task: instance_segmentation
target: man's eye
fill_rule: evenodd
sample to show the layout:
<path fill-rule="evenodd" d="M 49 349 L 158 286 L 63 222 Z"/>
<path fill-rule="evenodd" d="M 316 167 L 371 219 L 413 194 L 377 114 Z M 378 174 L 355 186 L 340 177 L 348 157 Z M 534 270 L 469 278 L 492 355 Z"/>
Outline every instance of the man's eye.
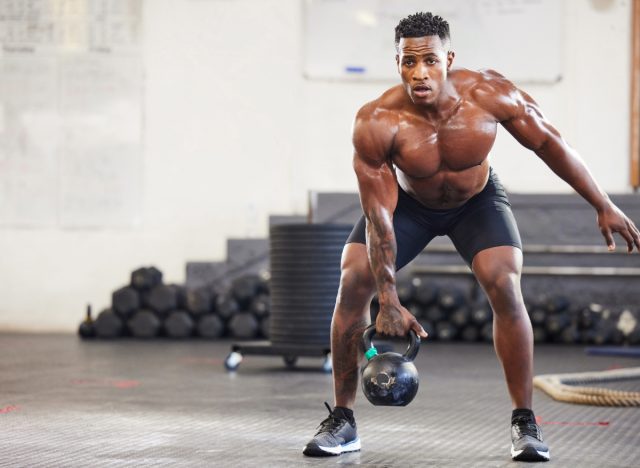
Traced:
<path fill-rule="evenodd" d="M 414 61 L 413 63 L 413 60 L 405 60 L 404 63 L 406 65 L 413 65 Z"/>
<path fill-rule="evenodd" d="M 429 64 L 434 64 L 438 61 L 434 59 L 428 59 L 427 62 Z"/>

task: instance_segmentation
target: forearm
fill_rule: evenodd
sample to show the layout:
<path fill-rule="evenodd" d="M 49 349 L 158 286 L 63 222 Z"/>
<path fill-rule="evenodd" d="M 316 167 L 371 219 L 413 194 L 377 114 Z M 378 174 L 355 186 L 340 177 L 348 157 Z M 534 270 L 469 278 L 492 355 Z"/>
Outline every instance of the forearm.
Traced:
<path fill-rule="evenodd" d="M 597 210 L 600 211 L 607 207 L 610 201 L 608 196 L 594 178 L 578 153 L 564 142 L 559 140 L 559 137 L 551 139 L 535 152 L 553 171 L 556 174 L 565 181 L 580 195 Z"/>
<path fill-rule="evenodd" d="M 395 266 L 397 247 L 393 227 L 392 216 L 387 209 L 382 208 L 367 214 L 367 248 L 370 264 L 376 283 L 378 295 L 378 299 L 381 304 L 397 302 L 395 271 Z"/>

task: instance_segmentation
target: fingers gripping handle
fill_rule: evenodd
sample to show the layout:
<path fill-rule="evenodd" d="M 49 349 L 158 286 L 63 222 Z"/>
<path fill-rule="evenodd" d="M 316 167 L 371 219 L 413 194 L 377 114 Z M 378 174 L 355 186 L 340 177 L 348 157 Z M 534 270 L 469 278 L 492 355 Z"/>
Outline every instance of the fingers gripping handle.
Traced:
<path fill-rule="evenodd" d="M 366 328 L 363 334 L 363 343 L 366 357 L 368 361 L 378 354 L 377 350 L 372 343 L 372 339 L 376 332 L 375 323 Z M 410 340 L 409 345 L 403 356 L 407 360 L 413 361 L 417 355 L 421 342 L 420 338 L 414 330 L 410 328 L 408 335 Z"/>

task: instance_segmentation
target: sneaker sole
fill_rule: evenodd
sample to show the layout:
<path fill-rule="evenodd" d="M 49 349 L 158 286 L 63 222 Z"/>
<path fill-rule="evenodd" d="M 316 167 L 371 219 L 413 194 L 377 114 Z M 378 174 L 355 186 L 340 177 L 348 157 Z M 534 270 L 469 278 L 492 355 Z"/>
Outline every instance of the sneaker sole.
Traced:
<path fill-rule="evenodd" d="M 348 443 L 332 447 L 326 447 L 314 444 L 307 445 L 303 451 L 303 454 L 307 456 L 317 457 L 332 456 L 336 456 L 344 453 L 360 451 L 361 449 L 361 443 L 359 438 L 358 438 Z"/>
<path fill-rule="evenodd" d="M 528 447 L 522 450 L 515 450 L 513 446 L 511 448 L 511 456 L 514 461 L 550 461 L 550 456 L 549 451 L 539 451 L 532 447 Z"/>

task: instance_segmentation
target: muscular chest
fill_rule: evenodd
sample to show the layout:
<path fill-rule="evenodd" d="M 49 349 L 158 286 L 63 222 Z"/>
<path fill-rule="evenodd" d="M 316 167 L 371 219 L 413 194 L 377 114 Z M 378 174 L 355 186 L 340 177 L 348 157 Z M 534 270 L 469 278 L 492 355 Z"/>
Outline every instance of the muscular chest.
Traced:
<path fill-rule="evenodd" d="M 460 171 L 481 164 L 487 157 L 496 137 L 496 122 L 490 115 L 481 110 L 468 105 L 463 105 L 448 118 L 436 123 L 429 122 L 419 117 L 411 116 L 401 121 L 396 137 L 393 158 L 393 163 L 409 176 L 417 178 L 429 177 L 441 170 Z"/>

